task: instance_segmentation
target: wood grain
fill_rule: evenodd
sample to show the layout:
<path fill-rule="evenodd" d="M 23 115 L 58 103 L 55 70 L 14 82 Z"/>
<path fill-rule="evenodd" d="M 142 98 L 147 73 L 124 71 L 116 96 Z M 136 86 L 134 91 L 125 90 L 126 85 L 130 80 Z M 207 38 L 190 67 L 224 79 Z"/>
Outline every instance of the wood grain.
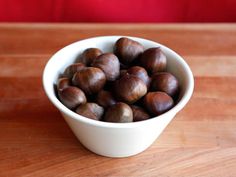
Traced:
<path fill-rule="evenodd" d="M 0 139 L 0 176 L 102 176 L 116 176 L 148 177 L 152 176 L 169 177 L 198 177 L 202 176 L 213 177 L 236 177 L 236 68 L 236 24 L 117 24 L 0 24 Z M 182 110 L 150 148 L 141 154 L 132 157 L 121 159 L 115 159 L 98 156 L 90 152 L 79 143 L 59 113 L 49 101 L 43 91 L 41 78 L 44 66 L 52 54 L 62 47 L 74 41 L 100 35 L 129 35 L 147 38 L 164 44 L 174 49 L 185 58 L 193 71 L 195 78 L 195 88 L 193 97 L 186 107 Z"/>

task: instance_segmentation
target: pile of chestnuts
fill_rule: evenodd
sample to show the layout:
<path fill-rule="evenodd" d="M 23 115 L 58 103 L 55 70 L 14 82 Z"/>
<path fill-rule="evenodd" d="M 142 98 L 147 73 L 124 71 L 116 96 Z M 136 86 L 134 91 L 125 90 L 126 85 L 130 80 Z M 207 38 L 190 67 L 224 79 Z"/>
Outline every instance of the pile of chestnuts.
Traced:
<path fill-rule="evenodd" d="M 59 99 L 65 106 L 78 114 L 91 119 L 108 122 L 116 122 L 121 123 L 141 121 L 157 116 L 167 111 L 173 107 L 179 95 L 179 84 L 177 78 L 169 72 L 166 72 L 167 60 L 165 55 L 162 51 L 160 47 L 151 48 L 144 50 L 144 47 L 138 42 L 128 38 L 122 37 L 114 43 L 114 53 L 103 53 L 99 48 L 88 48 L 79 56 L 75 63 L 68 66 L 57 82 L 57 90 Z"/>

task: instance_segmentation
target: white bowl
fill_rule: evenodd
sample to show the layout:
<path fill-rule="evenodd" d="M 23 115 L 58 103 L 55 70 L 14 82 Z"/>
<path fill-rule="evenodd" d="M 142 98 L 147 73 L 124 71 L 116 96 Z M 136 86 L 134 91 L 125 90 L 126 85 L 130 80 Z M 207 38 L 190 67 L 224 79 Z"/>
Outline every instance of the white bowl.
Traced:
<path fill-rule="evenodd" d="M 167 70 L 174 74 L 179 80 L 181 87 L 180 99 L 176 105 L 169 111 L 159 116 L 144 121 L 128 123 L 110 123 L 93 120 L 79 115 L 65 107 L 58 99 L 55 93 L 54 86 L 57 81 L 59 74 L 63 72 L 66 67 L 74 62 L 77 56 L 81 54 L 85 49 L 93 47 L 99 48 L 104 52 L 112 52 L 114 43 L 122 36 L 106 36 L 102 37 L 96 37 L 76 42 L 63 48 L 51 57 L 44 70 L 43 77 L 43 85 L 46 93 L 51 102 L 57 107 L 76 136 L 83 145 L 91 151 L 102 156 L 113 157 L 128 157 L 140 153 L 149 147 L 157 138 L 174 117 L 186 104 L 189 100 L 193 92 L 194 82 L 193 75 L 189 67 L 186 63 L 183 58 L 170 49 L 158 43 L 145 39 L 133 37 L 128 37 L 139 42 L 147 49 L 147 48 L 160 46 L 167 57 L 168 62 L 167 66 Z"/>

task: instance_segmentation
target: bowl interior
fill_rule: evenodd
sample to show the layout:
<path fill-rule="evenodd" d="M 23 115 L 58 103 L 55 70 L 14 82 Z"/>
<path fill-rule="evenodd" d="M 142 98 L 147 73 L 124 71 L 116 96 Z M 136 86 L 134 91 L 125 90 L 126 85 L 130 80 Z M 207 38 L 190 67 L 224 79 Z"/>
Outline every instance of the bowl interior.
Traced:
<path fill-rule="evenodd" d="M 77 42 L 65 47 L 52 56 L 45 68 L 43 76 L 43 84 L 47 95 L 54 105 L 62 111 L 70 114 L 74 117 L 76 116 L 81 119 L 88 119 L 74 113 L 68 109 L 58 100 L 56 96 L 54 87 L 60 74 L 64 71 L 67 66 L 75 62 L 75 61 L 81 54 L 85 49 L 93 47 L 101 49 L 104 52 L 113 52 L 113 48 L 115 41 L 119 39 L 122 36 L 107 36 L 103 37 L 97 37 L 84 40 Z M 175 111 L 176 114 L 187 102 L 190 98 L 193 90 L 193 78 L 192 73 L 185 61 L 176 53 L 170 49 L 158 43 L 149 40 L 138 38 L 132 37 L 128 37 L 139 42 L 147 49 L 148 48 L 161 46 L 160 47 L 167 57 L 167 71 L 172 73 L 178 78 L 180 85 L 180 98 L 178 102 L 175 107 L 168 111 Z M 88 120 L 91 121 L 95 120 Z"/>

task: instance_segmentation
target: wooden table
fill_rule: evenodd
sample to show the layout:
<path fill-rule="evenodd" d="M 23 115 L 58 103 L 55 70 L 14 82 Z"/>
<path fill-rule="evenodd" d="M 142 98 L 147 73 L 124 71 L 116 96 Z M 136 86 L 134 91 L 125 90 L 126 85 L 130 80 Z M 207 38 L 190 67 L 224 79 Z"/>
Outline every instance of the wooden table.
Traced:
<path fill-rule="evenodd" d="M 152 176 L 167 177 L 177 176 L 182 177 L 202 176 L 217 177 L 236 177 L 236 24 L 178 24 L 161 25 L 151 24 L 91 24 L 57 24 L 53 25 L 45 24 L 0 24 L 0 176 L 51 176 L 123 176 L 148 177 Z M 115 159 L 98 156 L 85 149 L 75 137 L 59 113 L 46 97 L 42 88 L 42 71 L 50 56 L 59 49 L 66 45 L 78 40 L 94 36 L 102 35 L 128 35 L 141 37 L 157 41 L 170 47 L 183 56 L 189 64 L 195 76 L 195 89 L 193 97 L 186 107 L 175 118 L 156 142 L 146 151 L 136 156 L 120 159 Z"/>

